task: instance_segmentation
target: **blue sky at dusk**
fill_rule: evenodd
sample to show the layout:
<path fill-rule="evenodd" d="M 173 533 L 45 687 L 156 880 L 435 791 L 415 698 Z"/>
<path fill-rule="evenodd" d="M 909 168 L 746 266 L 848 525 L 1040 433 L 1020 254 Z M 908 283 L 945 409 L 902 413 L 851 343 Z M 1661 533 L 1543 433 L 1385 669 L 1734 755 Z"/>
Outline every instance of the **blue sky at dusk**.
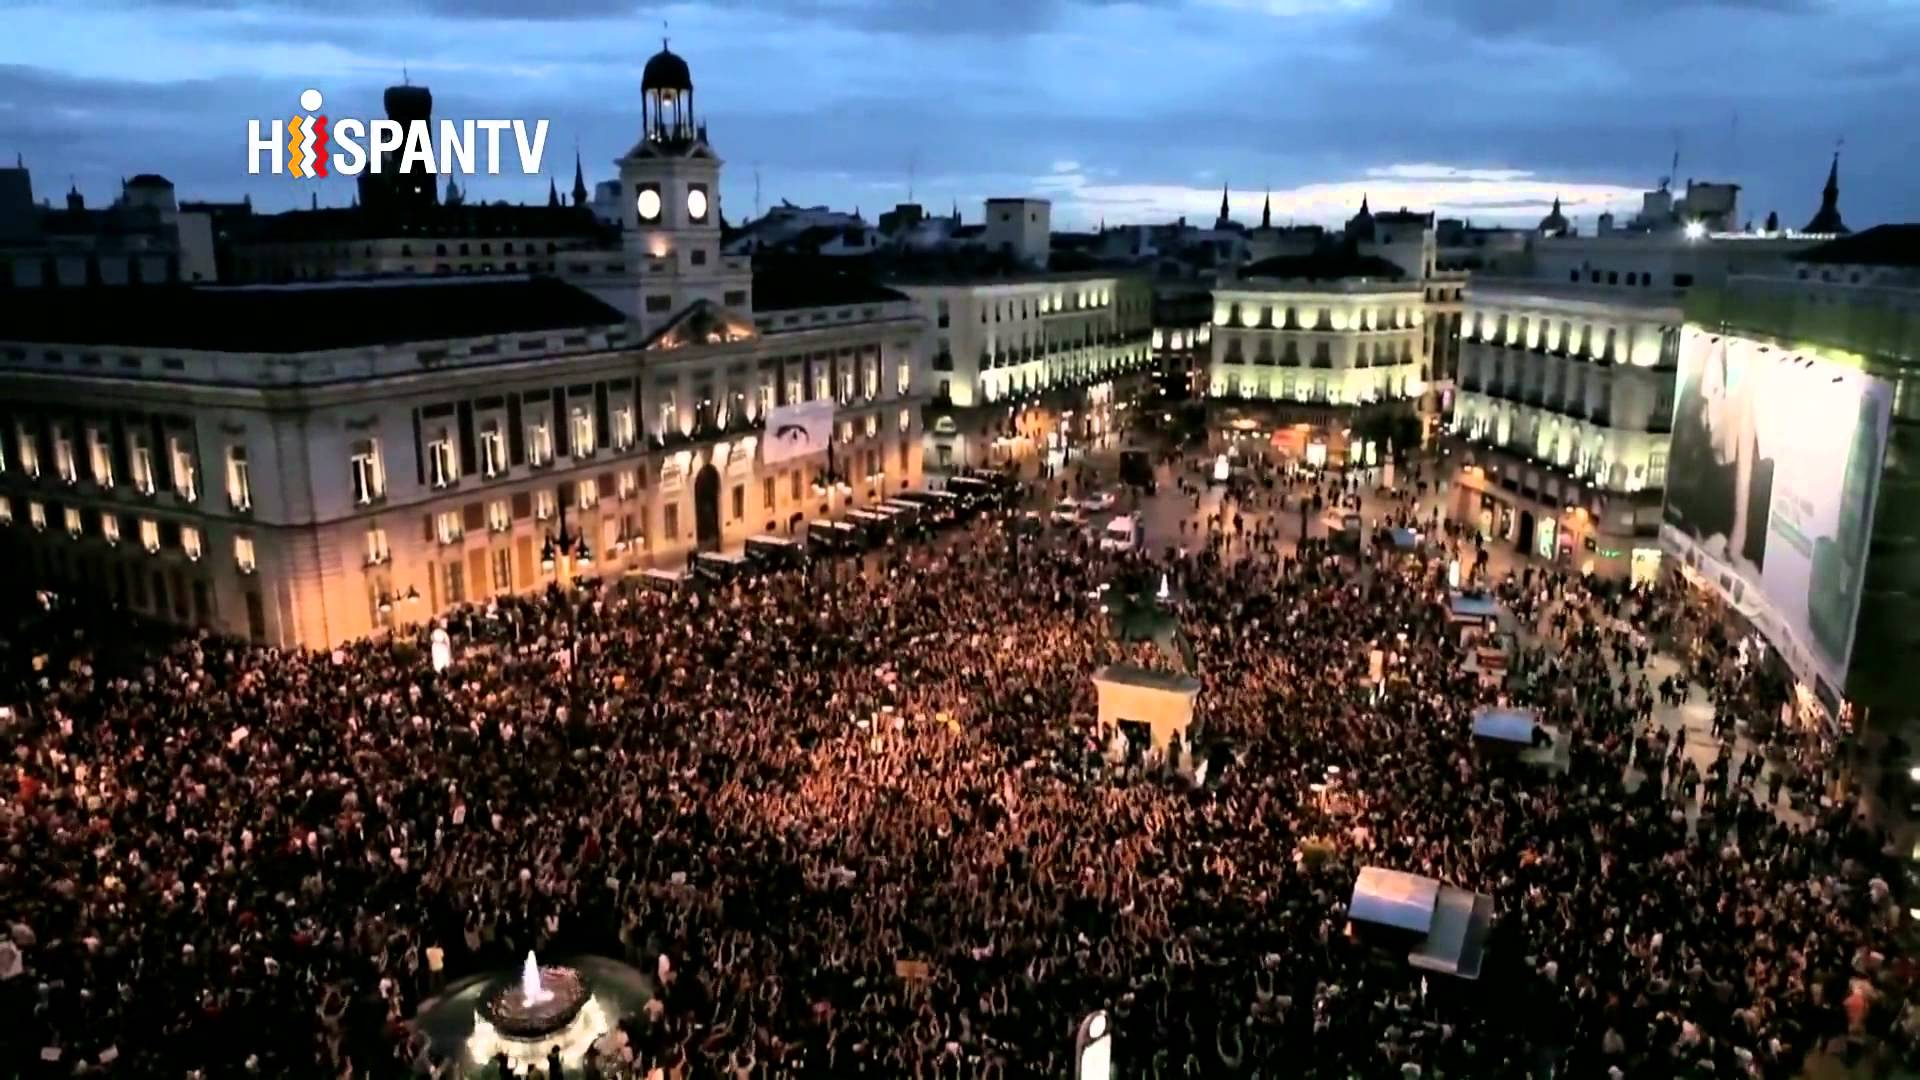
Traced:
<path fill-rule="evenodd" d="M 302 88 L 323 89 L 330 115 L 378 116 L 381 89 L 402 75 L 433 89 L 438 117 L 549 117 L 548 169 L 566 188 L 578 143 L 591 181 L 606 178 L 639 131 L 639 70 L 660 44 L 663 20 L 694 74 L 696 106 L 728 168 L 721 199 L 730 221 L 752 214 L 757 166 L 763 202 L 827 203 L 873 215 L 906 197 L 910 166 L 917 200 L 943 212 L 956 200 L 971 221 L 985 195 L 1049 195 L 1058 227 L 1211 218 L 1229 181 L 1237 218 L 1253 219 L 1269 186 L 1277 219 L 1329 223 L 1345 218 L 1366 191 L 1376 209 L 1430 209 L 1483 222 L 1533 222 L 1557 193 L 1585 229 L 1601 209 L 1629 209 L 1666 168 L 1678 137 L 1681 177 L 1738 180 L 1752 218 L 1776 208 L 1789 226 L 1813 214 L 1835 140 L 1844 137 L 1842 209 L 1851 225 L 1918 219 L 1920 5 L 1906 0 L 1260 0 L 1112 3 L 1105 0 L 730 0 L 698 5 L 636 5 L 618 0 L 298 0 L 283 4 L 216 0 L 0 2 L 10 31 L 0 37 L 0 156 L 26 159 L 39 197 L 59 198 L 72 177 L 92 204 L 111 198 L 122 175 L 156 171 L 174 180 L 182 198 L 252 198 L 263 210 L 305 205 L 314 184 L 245 174 L 246 120 L 291 115 Z M 476 179 L 474 198 L 543 201 L 546 178 Z M 346 205 L 350 180 L 320 182 L 322 205 Z"/>

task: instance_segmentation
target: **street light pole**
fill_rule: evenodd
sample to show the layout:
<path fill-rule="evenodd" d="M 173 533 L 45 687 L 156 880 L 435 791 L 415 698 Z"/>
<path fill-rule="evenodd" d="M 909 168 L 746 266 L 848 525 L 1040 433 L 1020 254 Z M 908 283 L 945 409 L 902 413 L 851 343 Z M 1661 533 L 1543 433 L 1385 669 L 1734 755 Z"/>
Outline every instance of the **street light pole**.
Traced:
<path fill-rule="evenodd" d="M 582 568 L 591 567 L 592 555 L 584 534 L 574 535 L 568 531 L 566 519 L 567 506 L 565 500 L 561 500 L 558 510 L 559 526 L 557 534 L 548 532 L 542 550 L 542 569 L 549 573 L 556 573 L 556 584 L 563 587 L 571 584 L 575 561 Z"/>

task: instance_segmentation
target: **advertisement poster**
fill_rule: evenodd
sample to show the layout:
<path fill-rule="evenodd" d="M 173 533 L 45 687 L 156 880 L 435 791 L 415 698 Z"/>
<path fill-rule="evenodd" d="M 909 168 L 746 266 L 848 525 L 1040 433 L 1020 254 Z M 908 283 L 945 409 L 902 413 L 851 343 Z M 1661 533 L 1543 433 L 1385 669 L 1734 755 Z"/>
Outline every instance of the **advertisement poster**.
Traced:
<path fill-rule="evenodd" d="M 1740 338 L 1708 335 L 1689 327 L 1683 341 L 1664 517 L 1669 530 L 1698 552 L 1703 564 L 1736 575 L 1759 602 L 1751 613 L 1788 652 L 1797 671 L 1809 665 L 1833 687 L 1842 687 L 1849 658 L 1888 427 L 1891 390 L 1887 383 L 1844 366 Z"/>

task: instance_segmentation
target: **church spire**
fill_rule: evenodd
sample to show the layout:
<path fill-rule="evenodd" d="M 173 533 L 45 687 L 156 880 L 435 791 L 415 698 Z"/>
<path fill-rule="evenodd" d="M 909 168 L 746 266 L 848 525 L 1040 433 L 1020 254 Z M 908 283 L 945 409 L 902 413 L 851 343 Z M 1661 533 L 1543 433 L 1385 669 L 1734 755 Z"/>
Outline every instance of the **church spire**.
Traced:
<path fill-rule="evenodd" d="M 1219 214 L 1216 224 L 1216 228 L 1225 228 L 1230 222 L 1229 189 L 1227 184 L 1223 183 L 1222 197 Z"/>
<path fill-rule="evenodd" d="M 547 204 L 549 208 L 556 208 L 562 206 L 554 179 L 550 176 L 549 181 L 549 194 Z"/>
<path fill-rule="evenodd" d="M 1838 149 L 1836 149 L 1830 166 L 1829 174 L 1823 189 L 1821 207 L 1803 231 L 1810 233 L 1831 234 L 1845 234 L 1851 231 L 1844 223 L 1838 207 L 1839 188 L 1838 175 Z"/>
<path fill-rule="evenodd" d="M 572 197 L 573 205 L 577 207 L 587 205 L 588 192 L 584 181 L 584 177 L 579 148 L 576 145 L 576 170 L 572 190 Z"/>
<path fill-rule="evenodd" d="M 1261 221 L 1261 229 L 1267 229 L 1271 228 L 1271 195 L 1269 190 L 1264 197 Z"/>

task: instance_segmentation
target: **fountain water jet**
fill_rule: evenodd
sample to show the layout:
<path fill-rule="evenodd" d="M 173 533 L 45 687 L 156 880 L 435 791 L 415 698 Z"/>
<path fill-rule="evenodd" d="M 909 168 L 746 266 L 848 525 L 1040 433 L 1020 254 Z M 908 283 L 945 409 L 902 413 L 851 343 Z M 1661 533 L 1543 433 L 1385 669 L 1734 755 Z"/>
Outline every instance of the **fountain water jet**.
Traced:
<path fill-rule="evenodd" d="M 529 1005 L 539 1005 L 551 1000 L 553 995 L 542 987 L 539 968 L 533 951 L 529 950 L 523 968 L 521 989 L 523 1001 Z"/>

